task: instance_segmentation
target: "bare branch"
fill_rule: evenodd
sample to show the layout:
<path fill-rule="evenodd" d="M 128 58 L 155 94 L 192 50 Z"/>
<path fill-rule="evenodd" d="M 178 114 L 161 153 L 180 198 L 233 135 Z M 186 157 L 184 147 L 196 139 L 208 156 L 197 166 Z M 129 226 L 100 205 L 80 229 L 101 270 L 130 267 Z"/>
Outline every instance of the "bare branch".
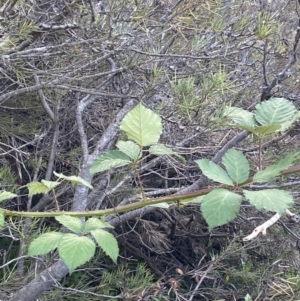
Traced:
<path fill-rule="evenodd" d="M 103 42 L 103 39 L 88 39 L 86 40 L 82 40 L 74 42 L 67 42 L 55 45 L 51 45 L 42 47 L 38 47 L 25 50 L 17 52 L 13 52 L 10 54 L 5 54 L 1 57 L 5 60 L 10 60 L 16 58 L 20 56 L 24 58 L 27 56 L 31 57 L 35 56 L 39 56 L 43 54 L 43 53 L 62 48 L 69 48 L 74 46 L 78 46 L 84 44 L 88 45 L 95 44 L 99 44 Z"/>
<path fill-rule="evenodd" d="M 42 89 L 39 89 L 38 92 L 39 97 L 42 104 L 45 110 L 51 119 L 53 122 L 54 120 L 54 115 L 46 100 L 44 95 Z M 35 74 L 33 75 L 35 82 L 36 86 L 39 86 L 40 84 L 39 78 L 38 78 L 37 74 Z"/>
<path fill-rule="evenodd" d="M 271 83 L 270 83 L 264 88 L 263 89 L 261 97 L 261 101 L 268 100 L 271 96 L 271 92 L 274 87 L 279 84 L 287 78 L 289 77 L 289 69 L 296 63 L 297 59 L 297 53 L 299 49 L 300 31 L 300 19 L 299 17 L 297 29 L 294 42 L 293 49 L 292 54 L 291 52 L 290 58 L 288 62 L 285 66 L 274 78 Z"/>
<path fill-rule="evenodd" d="M 47 24 L 43 23 L 40 23 L 39 26 L 40 27 L 44 29 L 52 29 L 56 30 L 72 28 L 78 28 L 78 25 L 76 23 L 72 24 L 71 23 L 56 25 Z"/>
<path fill-rule="evenodd" d="M 251 234 L 246 237 L 243 238 L 243 241 L 249 241 L 255 238 L 261 233 L 264 235 L 266 235 L 266 230 L 274 224 L 280 219 L 281 215 L 277 213 L 274 215 L 267 221 L 261 225 L 255 228 Z M 287 209 L 286 210 L 286 214 L 290 217 L 294 217 L 295 215 Z"/>
<path fill-rule="evenodd" d="M 242 132 L 233 137 L 233 138 L 224 145 L 222 149 L 217 152 L 217 154 L 213 157 L 212 161 L 216 163 L 220 162 L 221 159 L 228 149 L 229 149 L 235 146 L 240 142 L 243 141 L 247 136 L 248 138 L 249 132 L 247 131 L 242 131 Z"/>
<path fill-rule="evenodd" d="M 261 225 L 255 228 L 251 234 L 246 237 L 243 238 L 243 241 L 249 241 L 255 238 L 261 233 L 264 235 L 266 235 L 266 230 L 271 226 L 274 224 L 280 219 L 281 215 L 277 213 L 267 221 Z"/>
<path fill-rule="evenodd" d="M 268 80 L 267 77 L 267 62 L 268 46 L 268 40 L 266 40 L 264 45 L 263 60 L 263 74 L 265 86 L 269 86 L 270 85 Z"/>
<path fill-rule="evenodd" d="M 159 209 L 158 207 L 146 207 L 139 209 L 129 212 L 126 213 L 120 216 L 120 215 L 117 216 L 110 220 L 108 220 L 109 224 L 110 224 L 115 227 L 127 221 L 133 220 L 136 218 L 141 218 L 143 215 L 148 214 Z"/>
<path fill-rule="evenodd" d="M 34 278 L 29 284 L 24 286 L 24 287 L 11 297 L 10 301 L 35 301 L 39 295 L 48 289 L 58 281 L 60 281 L 68 272 L 68 268 L 61 259 L 57 262 Z"/>
<path fill-rule="evenodd" d="M 0 95 L 0 104 L 12 97 L 20 95 L 25 93 L 38 91 L 40 89 L 44 87 L 44 85 L 36 85 L 38 86 L 33 86 L 29 87 L 21 88 L 17 90 L 11 91 L 4 94 Z"/>
<path fill-rule="evenodd" d="M 188 58 L 196 60 L 202 59 L 205 60 L 209 60 L 213 59 L 220 58 L 224 57 L 224 55 L 216 54 L 218 55 L 197 56 L 189 55 L 181 55 L 171 54 L 155 53 L 151 53 L 132 48 L 131 51 L 141 54 L 149 56 L 159 57 L 178 58 Z M 227 55 L 231 55 L 239 53 L 239 51 L 234 51 L 230 53 L 227 53 Z"/>
<path fill-rule="evenodd" d="M 47 172 L 46 170 L 45 179 L 50 181 L 54 167 L 54 163 L 56 155 L 57 148 L 59 136 L 59 114 L 60 104 L 60 100 L 59 100 L 56 105 L 55 110 L 53 116 L 53 128 L 54 132 L 53 134 L 52 141 L 49 158 L 48 161 Z"/>
<path fill-rule="evenodd" d="M 82 114 L 84 110 L 85 106 L 84 104 L 86 99 L 90 98 L 90 96 L 88 96 L 78 102 L 76 112 L 76 116 L 77 126 L 80 137 L 82 150 L 83 154 L 83 159 L 85 163 L 88 159 L 89 153 L 88 146 L 88 142 L 84 127 L 82 119 Z M 77 97 L 79 96 L 78 94 Z"/>
<path fill-rule="evenodd" d="M 58 89 L 73 91 L 84 93 L 97 96 L 111 97 L 114 98 L 130 98 L 139 99 L 139 96 L 133 95 L 122 95 L 118 94 L 101 92 L 97 90 L 87 89 L 81 87 L 77 87 L 73 86 L 56 84 L 50 83 L 52 84 L 47 84 L 43 85 L 46 87 L 50 87 Z M 1 96 L 0 99 L 1 101 Z"/>

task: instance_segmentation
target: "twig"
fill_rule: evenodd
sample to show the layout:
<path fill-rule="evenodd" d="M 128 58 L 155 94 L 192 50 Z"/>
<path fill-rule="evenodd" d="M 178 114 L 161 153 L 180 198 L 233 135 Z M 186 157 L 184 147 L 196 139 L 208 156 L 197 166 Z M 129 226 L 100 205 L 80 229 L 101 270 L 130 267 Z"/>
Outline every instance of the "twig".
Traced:
<path fill-rule="evenodd" d="M 89 295 L 103 298 L 118 299 L 123 299 L 122 295 L 112 296 L 100 294 L 95 293 L 87 291 L 88 290 L 80 290 L 71 288 L 67 288 L 59 286 L 60 285 L 55 285 L 53 286 L 64 291 L 67 291 L 79 293 L 87 295 Z"/>
<path fill-rule="evenodd" d="M 145 200 L 146 198 L 146 197 L 142 181 L 140 175 L 139 170 L 137 165 L 135 163 L 134 168 L 135 174 L 137 178 L 138 183 L 140 187 L 142 196 L 142 200 Z"/>
<path fill-rule="evenodd" d="M 267 228 L 268 228 L 274 224 L 280 219 L 281 215 L 277 213 L 267 221 L 261 225 L 255 228 L 251 234 L 246 237 L 243 238 L 243 241 L 249 241 L 255 238 L 261 233 L 264 235 L 266 235 L 266 232 Z"/>
<path fill-rule="evenodd" d="M 261 225 L 255 228 L 251 234 L 246 237 L 243 238 L 243 241 L 249 241 L 255 238 L 261 233 L 264 235 L 266 235 L 266 230 L 280 219 L 281 215 L 278 213 L 277 213 L 271 217 L 271 218 Z M 295 214 L 294 214 L 287 209 L 286 210 L 286 214 L 291 217 L 295 216 Z"/>
<path fill-rule="evenodd" d="M 47 168 L 45 176 L 45 180 L 50 180 L 53 172 L 55 159 L 59 136 L 59 114 L 60 104 L 60 100 L 59 100 L 56 105 L 55 108 L 53 115 L 53 127 L 54 131 L 52 139 L 51 147 L 48 162 Z"/>
<path fill-rule="evenodd" d="M 271 91 L 275 86 L 279 84 L 283 81 L 289 76 L 288 72 L 291 66 L 295 64 L 297 60 L 297 51 L 299 50 L 300 30 L 300 17 L 298 21 L 297 31 L 296 33 L 292 52 L 289 60 L 285 66 L 274 78 L 271 83 L 264 88 L 263 89 L 261 97 L 261 101 L 268 100 L 271 96 Z"/>
<path fill-rule="evenodd" d="M 0 269 L 4 268 L 5 266 L 9 265 L 14 262 L 24 258 L 28 258 L 28 256 L 26 255 L 22 256 L 21 256 L 13 259 L 8 262 L 7 262 L 1 266 L 0 265 Z"/>
<path fill-rule="evenodd" d="M 259 157 L 258 168 L 260 172 L 263 168 L 262 155 L 263 155 L 262 150 L 262 137 L 259 137 L 259 144 L 258 155 Z"/>
<path fill-rule="evenodd" d="M 290 182 L 284 183 L 277 185 L 267 185 L 269 184 L 263 185 L 250 185 L 249 188 L 254 189 L 273 189 L 287 187 L 293 186 L 300 185 L 300 181 L 294 181 Z"/>
<path fill-rule="evenodd" d="M 43 93 L 42 88 L 38 90 L 38 94 L 43 107 L 53 122 L 54 122 L 54 114 L 48 104 Z M 36 73 L 33 75 L 35 83 L 37 86 L 40 85 L 40 82 L 38 77 Z"/>
<path fill-rule="evenodd" d="M 237 145 L 240 141 L 244 140 L 249 134 L 249 132 L 245 130 L 235 136 L 223 146 L 223 148 L 219 151 L 217 153 L 213 158 L 212 161 L 216 163 L 220 162 L 221 159 L 228 149 L 232 147 Z"/>
<path fill-rule="evenodd" d="M 68 47 L 78 46 L 82 44 L 86 44 L 89 45 L 94 44 L 98 44 L 102 43 L 104 39 L 88 39 L 86 40 L 82 40 L 74 42 L 68 42 L 70 41 L 61 44 L 41 47 L 38 47 L 21 51 L 18 52 L 14 51 L 9 54 L 6 54 L 1 57 L 4 59 L 10 59 L 10 60 L 15 58 L 21 56 L 23 57 L 28 56 L 32 58 L 34 55 L 39 56 L 46 52 L 48 52 L 52 50 L 60 49 L 65 47 L 70 48 Z"/>
<path fill-rule="evenodd" d="M 89 96 L 88 96 L 83 99 L 79 101 L 78 102 L 76 111 L 76 115 L 77 127 L 79 133 L 81 144 L 83 161 L 86 162 L 88 159 L 89 154 L 88 145 L 88 141 L 83 122 L 82 118 L 82 114 L 84 110 L 85 106 L 84 101 L 85 99 L 91 97 Z M 79 98 L 79 94 L 78 92 L 76 96 Z"/>
<path fill-rule="evenodd" d="M 267 57 L 268 41 L 269 43 L 268 38 L 265 42 L 264 46 L 263 61 L 263 74 L 265 85 L 268 86 L 270 85 L 268 80 L 267 77 L 267 66 L 266 66 L 267 64 L 266 59 L 267 61 Z"/>
<path fill-rule="evenodd" d="M 190 297 L 188 301 L 192 301 L 194 297 L 200 286 L 206 277 L 209 272 L 210 272 L 213 267 L 215 263 L 216 262 L 212 262 L 204 273 L 201 278 L 197 284 Z"/>
<path fill-rule="evenodd" d="M 92 0 L 89 0 L 90 7 L 91 11 L 91 21 L 92 23 L 95 22 L 96 19 L 95 15 L 96 17 L 96 13 L 94 5 Z"/>
<path fill-rule="evenodd" d="M 281 224 L 287 232 L 291 234 L 293 237 L 299 241 L 300 241 L 300 237 L 297 235 L 292 231 L 281 221 L 280 222 Z"/>
<path fill-rule="evenodd" d="M 217 54 L 219 55 L 205 56 L 201 56 L 185 55 L 167 54 L 153 53 L 145 52 L 137 49 L 133 49 L 132 47 L 131 51 L 141 54 L 149 56 L 159 57 L 178 58 L 188 58 L 197 60 L 202 59 L 209 60 L 223 57 L 223 55 Z M 241 52 L 239 51 L 234 51 L 230 53 L 227 54 L 230 55 L 237 54 Z"/>

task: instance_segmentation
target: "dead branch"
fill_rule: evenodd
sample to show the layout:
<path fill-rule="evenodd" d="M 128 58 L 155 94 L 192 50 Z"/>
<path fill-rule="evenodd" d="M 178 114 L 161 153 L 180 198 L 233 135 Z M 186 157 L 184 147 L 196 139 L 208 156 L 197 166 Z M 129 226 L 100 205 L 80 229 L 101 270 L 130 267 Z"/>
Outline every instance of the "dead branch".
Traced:
<path fill-rule="evenodd" d="M 243 238 L 243 241 L 249 241 L 255 238 L 261 233 L 264 235 L 266 235 L 266 233 L 267 229 L 277 222 L 280 219 L 281 215 L 277 213 L 274 215 L 268 220 L 264 223 L 254 229 L 252 233 L 246 237 Z M 286 214 L 291 217 L 295 216 L 295 214 L 294 214 L 287 209 L 286 210 Z"/>

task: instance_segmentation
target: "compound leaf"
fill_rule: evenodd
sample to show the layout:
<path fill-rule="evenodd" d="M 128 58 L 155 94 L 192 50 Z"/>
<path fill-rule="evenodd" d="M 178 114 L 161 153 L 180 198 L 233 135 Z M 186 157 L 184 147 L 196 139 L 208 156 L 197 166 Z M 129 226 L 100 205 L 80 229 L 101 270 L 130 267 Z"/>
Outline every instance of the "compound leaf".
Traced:
<path fill-rule="evenodd" d="M 226 152 L 222 158 L 222 162 L 226 168 L 227 172 L 233 181 L 239 184 L 244 182 L 248 179 L 250 171 L 250 169 L 248 161 L 241 151 L 240 152 L 234 149 L 231 149 Z"/>
<path fill-rule="evenodd" d="M 60 240 L 65 234 L 64 233 L 56 232 L 48 232 L 50 233 L 45 233 L 40 235 L 30 243 L 28 251 L 28 256 L 42 255 L 46 254 L 52 251 L 57 248 Z"/>
<path fill-rule="evenodd" d="M 122 121 L 120 127 L 127 135 L 129 139 L 132 139 L 142 147 L 152 145 L 157 143 L 159 139 L 162 132 L 162 124 L 160 116 L 151 110 L 147 108 L 141 104 L 139 104 L 126 115 Z"/>
<path fill-rule="evenodd" d="M 131 163 L 130 157 L 129 157 L 121 151 L 117 150 L 113 150 L 104 153 L 93 162 L 90 169 L 90 173 L 93 174 L 100 172 L 102 172 L 110 169 L 127 165 Z"/>
<path fill-rule="evenodd" d="M 78 267 L 91 259 L 94 255 L 96 246 L 94 242 L 89 238 L 84 236 L 80 236 L 73 234 L 64 234 L 60 241 L 58 246 L 59 256 L 63 259 L 64 263 L 68 266 L 70 274 Z"/>
<path fill-rule="evenodd" d="M 284 214 L 285 210 L 293 206 L 293 197 L 289 192 L 277 189 L 268 189 L 266 190 L 254 191 L 250 191 L 244 190 L 243 192 L 245 196 L 253 206 L 254 206 L 259 210 L 266 209 L 264 210 L 275 212 L 280 214 Z"/>
<path fill-rule="evenodd" d="M 215 189 L 209 193 L 202 199 L 201 208 L 202 214 L 209 226 L 209 229 L 226 224 L 232 220 L 237 216 L 242 200 L 242 196 L 222 188 L 218 188 L 220 189 Z"/>
<path fill-rule="evenodd" d="M 110 233 L 106 231 L 101 229 L 99 229 L 91 231 L 92 236 L 93 236 L 100 247 L 102 248 L 106 255 L 108 255 L 115 263 L 117 262 L 117 258 L 119 254 L 119 250 L 117 241 L 115 237 Z"/>
<path fill-rule="evenodd" d="M 233 186 L 233 182 L 232 180 L 226 172 L 225 170 L 224 170 L 219 166 L 213 162 L 207 159 L 200 159 L 195 161 L 197 163 L 201 170 L 204 175 L 208 177 L 208 178 L 218 182 L 232 186 Z"/>

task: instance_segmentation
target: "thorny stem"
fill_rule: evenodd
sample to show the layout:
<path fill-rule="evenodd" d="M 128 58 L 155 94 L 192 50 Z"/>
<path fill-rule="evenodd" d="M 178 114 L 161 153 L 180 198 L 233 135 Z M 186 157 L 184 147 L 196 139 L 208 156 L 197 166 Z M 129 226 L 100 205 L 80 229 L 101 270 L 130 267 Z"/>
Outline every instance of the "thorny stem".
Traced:
<path fill-rule="evenodd" d="M 52 189 L 53 194 L 56 206 L 56 210 L 59 211 L 60 211 L 60 210 L 57 198 L 56 197 L 55 191 L 56 190 Z"/>
<path fill-rule="evenodd" d="M 260 171 L 261 170 L 263 169 L 262 158 L 262 145 L 263 139 L 260 135 L 259 140 L 259 167 L 258 165 Z"/>
<path fill-rule="evenodd" d="M 128 212 L 136 209 L 143 208 L 150 205 L 155 205 L 164 202 L 171 204 L 190 199 L 194 197 L 202 196 L 207 194 L 217 187 L 214 187 L 210 187 L 210 188 L 198 190 L 191 192 L 179 195 L 179 194 L 150 199 L 148 198 L 142 199 L 144 200 L 140 202 L 127 204 L 122 206 L 100 210 L 90 211 L 65 211 L 39 212 L 28 212 L 12 211 L 0 208 L 0 212 L 7 216 L 32 217 L 42 218 L 43 217 L 53 217 L 61 215 L 65 215 L 81 217 L 102 216 L 106 216 L 111 214 Z M 282 175 L 286 175 L 291 174 L 296 172 L 300 172 L 300 164 L 297 164 L 281 172 Z M 253 179 L 250 178 L 244 182 L 240 184 L 240 186 L 252 183 Z M 229 187 L 223 184 L 218 187 L 219 188 L 223 187 L 224 188 L 231 189 L 234 187 Z"/>
<path fill-rule="evenodd" d="M 142 196 L 142 198 L 143 202 L 146 198 L 146 196 L 144 190 L 144 189 L 140 176 L 137 163 L 135 165 L 134 163 L 134 168 L 135 172 L 138 182 L 139 185 L 141 190 Z"/>

